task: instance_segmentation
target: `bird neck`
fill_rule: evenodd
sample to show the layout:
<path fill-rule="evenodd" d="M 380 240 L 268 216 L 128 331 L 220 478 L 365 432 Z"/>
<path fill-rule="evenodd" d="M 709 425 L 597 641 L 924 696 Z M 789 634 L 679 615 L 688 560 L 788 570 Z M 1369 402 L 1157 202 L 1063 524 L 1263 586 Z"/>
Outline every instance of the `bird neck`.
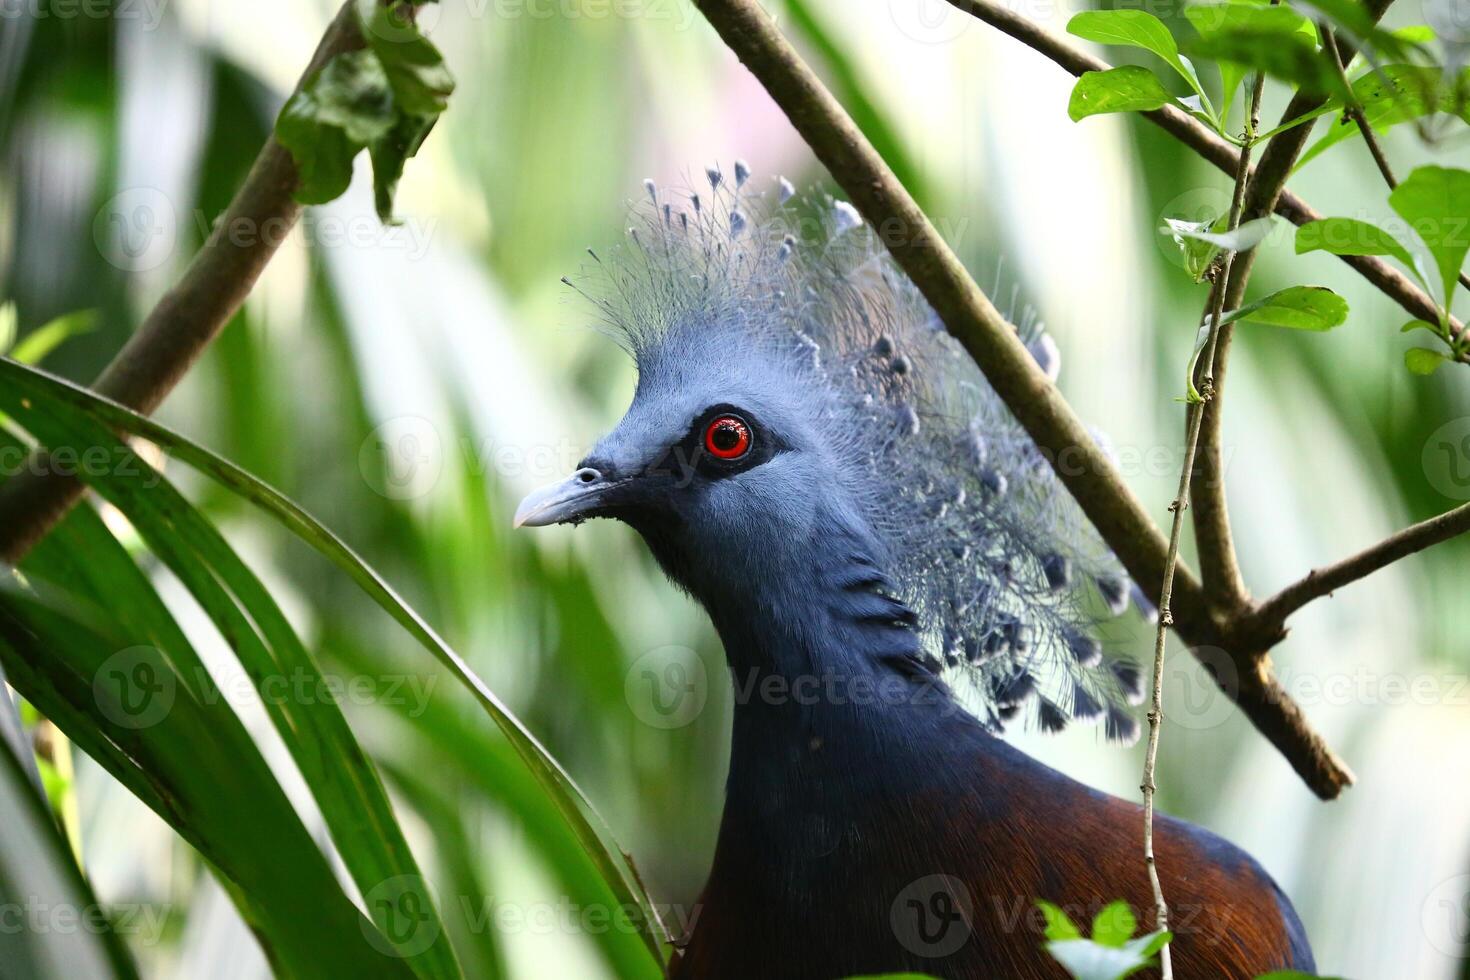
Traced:
<path fill-rule="evenodd" d="M 828 527 L 820 559 L 788 558 L 788 567 L 771 570 L 736 602 L 705 602 L 724 644 L 735 692 L 727 813 L 751 806 L 768 808 L 772 800 L 784 800 L 801 810 L 820 798 L 822 808 L 840 812 L 842 800 L 895 792 L 934 769 L 935 757 L 954 741 L 943 733 L 957 722 L 975 725 L 944 683 L 926 666 L 913 612 L 896 598 L 877 551 L 859 533 Z"/>

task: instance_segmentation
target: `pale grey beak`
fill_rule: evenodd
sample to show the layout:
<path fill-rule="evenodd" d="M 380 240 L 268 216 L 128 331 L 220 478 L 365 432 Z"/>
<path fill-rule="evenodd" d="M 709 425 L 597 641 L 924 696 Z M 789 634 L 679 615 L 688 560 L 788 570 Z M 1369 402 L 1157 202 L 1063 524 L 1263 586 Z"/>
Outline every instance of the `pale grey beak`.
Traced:
<path fill-rule="evenodd" d="M 597 469 L 584 466 L 565 480 L 538 489 L 526 496 L 518 507 L 513 520 L 513 527 L 537 527 L 583 519 L 601 503 L 607 491 L 619 485 L 621 481 L 607 481 Z"/>

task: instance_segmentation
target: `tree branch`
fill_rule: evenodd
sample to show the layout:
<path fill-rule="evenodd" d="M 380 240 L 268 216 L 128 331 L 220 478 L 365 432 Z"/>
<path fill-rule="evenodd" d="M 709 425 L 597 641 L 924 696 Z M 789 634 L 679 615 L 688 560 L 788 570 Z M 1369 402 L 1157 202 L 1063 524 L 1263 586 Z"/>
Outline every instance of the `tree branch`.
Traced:
<path fill-rule="evenodd" d="M 1213 367 L 1221 328 L 1225 288 L 1235 251 L 1226 249 L 1223 253 L 1202 317 L 1208 333 L 1201 359 L 1203 378 L 1200 401 L 1188 405 L 1185 450 L 1176 495 L 1170 507 L 1173 514 L 1165 574 L 1161 589 L 1153 660 L 1151 706 L 1148 713 L 1149 733 L 1142 783 L 1144 814 L 1144 853 L 1148 875 L 1155 902 L 1155 931 L 1168 931 L 1168 908 L 1159 878 L 1153 846 L 1155 779 L 1158 747 L 1162 721 L 1162 686 L 1168 627 L 1173 623 L 1171 604 L 1172 582 L 1182 535 L 1184 511 L 1190 504 L 1192 478 L 1204 412 L 1214 394 Z M 1227 222 L 1227 233 L 1239 228 L 1248 178 L 1250 153 L 1255 140 L 1265 79 L 1264 72 L 1256 73 L 1247 105 L 1245 132 Z M 1161 980 L 1173 980 L 1171 954 L 1167 943 L 1160 949 Z"/>
<path fill-rule="evenodd" d="M 1336 589 L 1363 578 L 1401 559 L 1470 530 L 1470 504 L 1466 504 L 1443 514 L 1408 527 L 1356 554 L 1331 565 L 1310 571 L 1307 575 L 1260 604 L 1255 611 L 1256 628 L 1263 631 L 1282 630 L 1286 620 L 1291 614 L 1314 599 L 1329 595 Z"/>
<path fill-rule="evenodd" d="M 954 7 L 994 27 L 1047 57 L 1075 77 L 1089 71 L 1103 71 L 1113 67 L 991 0 L 946 0 Z M 1141 114 L 1226 174 L 1234 176 L 1240 155 L 1235 147 L 1197 120 L 1172 105 Z M 1408 277 L 1381 259 L 1373 256 L 1339 256 L 1343 261 L 1414 317 L 1434 322 L 1438 320 L 1438 309 L 1431 298 Z M 1322 215 L 1291 191 L 1283 190 L 1275 202 L 1274 211 L 1297 226 L 1321 219 Z M 1309 125 L 1295 128 L 1310 130 Z"/>
<path fill-rule="evenodd" d="M 1347 102 L 1344 112 L 1356 125 L 1382 177 L 1390 189 L 1395 188 L 1398 183 L 1385 154 L 1363 112 L 1361 104 L 1354 98 Z M 1345 90 L 1351 92 L 1351 83 L 1346 72 L 1345 63 L 1337 45 L 1335 33 L 1325 21 L 1318 21 L 1318 30 L 1324 48 Z"/>
<path fill-rule="evenodd" d="M 958 340 L 974 358 L 1009 409 L 1047 455 L 1065 485 L 1137 583 L 1162 583 L 1168 543 L 1121 477 L 1006 323 L 857 127 L 754 0 L 695 0 L 696 5 L 731 49 L 763 85 Z M 1304 720 L 1301 710 L 1271 687 L 1269 671 L 1256 669 L 1263 655 L 1242 655 L 1241 686 L 1222 684 L 1260 731 L 1266 734 L 1318 794 L 1331 799 L 1352 777 Z M 1210 616 L 1198 580 L 1181 564 L 1175 573 L 1175 627 L 1199 657 L 1201 649 L 1229 643 L 1224 624 Z"/>
<path fill-rule="evenodd" d="M 299 178 L 292 156 L 272 137 L 266 142 L 239 191 L 175 286 L 163 297 L 92 385 L 94 391 L 145 414 L 154 410 L 235 314 L 299 216 L 302 208 L 293 197 Z M 46 464 L 39 458 L 0 486 L 0 564 L 16 564 L 66 513 L 84 493 L 81 481 Z M 302 77 L 302 83 L 338 54 L 364 46 L 352 0 L 348 0 L 328 27 Z M 231 234 L 243 227 L 253 230 L 252 235 Z"/>
<path fill-rule="evenodd" d="M 1360 103 L 1355 98 L 1346 103 L 1345 113 L 1356 125 L 1371 156 L 1385 183 L 1390 190 L 1397 189 L 1398 182 L 1387 156 Z M 1319 24 L 1319 33 L 1323 39 L 1323 45 L 1330 58 L 1345 89 L 1351 91 L 1351 84 L 1346 72 L 1342 55 L 1339 51 L 1334 32 L 1333 33 L 1325 22 Z M 1470 289 L 1470 274 L 1460 272 L 1458 280 L 1466 289 Z"/>
<path fill-rule="evenodd" d="M 1226 497 L 1222 435 L 1223 403 L 1219 395 L 1224 384 L 1235 324 L 1225 324 L 1221 330 L 1214 377 L 1215 398 L 1205 406 L 1200 457 L 1200 489 L 1193 521 L 1204 585 L 1216 609 L 1237 612 L 1249 607 L 1250 597 L 1242 576 L 1234 546 Z M 1287 181 L 1312 131 L 1310 125 L 1300 125 L 1281 131 L 1267 142 L 1259 165 L 1249 182 L 1242 221 L 1251 221 L 1274 213 Z M 1226 281 L 1225 310 L 1240 308 L 1258 251 L 1253 248 L 1237 256 Z M 1281 117 L 1283 123 L 1306 116 L 1326 103 L 1327 97 L 1297 92 L 1289 102 Z M 1374 23 L 1381 17 L 1393 0 L 1369 0 L 1368 11 Z M 1351 59 L 1355 51 L 1343 43 L 1339 57 Z"/>

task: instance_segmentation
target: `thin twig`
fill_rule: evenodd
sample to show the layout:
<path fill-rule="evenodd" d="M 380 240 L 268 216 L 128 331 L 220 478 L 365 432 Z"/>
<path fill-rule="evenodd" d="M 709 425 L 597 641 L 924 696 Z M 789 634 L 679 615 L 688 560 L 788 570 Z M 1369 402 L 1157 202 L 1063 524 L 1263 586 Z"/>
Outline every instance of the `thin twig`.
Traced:
<path fill-rule="evenodd" d="M 1358 553 L 1329 566 L 1314 570 L 1258 605 L 1254 615 L 1261 630 L 1281 629 L 1290 615 L 1314 599 L 1329 595 L 1336 589 L 1361 579 L 1407 556 L 1470 531 L 1470 504 L 1466 504 L 1445 513 L 1406 528 Z"/>
<path fill-rule="evenodd" d="M 1251 604 L 1235 550 L 1226 495 L 1223 444 L 1223 403 L 1218 396 L 1223 390 L 1235 328 L 1233 323 L 1222 324 L 1212 371 L 1216 398 L 1205 404 L 1197 480 L 1198 492 L 1193 524 L 1203 583 L 1215 611 L 1231 617 L 1243 613 Z M 1285 185 L 1311 134 L 1312 126 L 1301 125 L 1279 131 L 1265 143 L 1260 160 L 1248 182 L 1241 220 L 1247 222 L 1273 214 L 1286 194 Z M 1241 307 L 1258 252 L 1254 247 L 1235 257 L 1226 280 L 1223 307 L 1229 311 Z M 1325 96 L 1297 91 L 1281 115 L 1282 124 L 1305 117 L 1321 108 L 1327 101 Z M 1385 13 L 1392 0 L 1369 0 L 1368 13 L 1375 23 Z M 1341 45 L 1341 56 L 1350 59 L 1355 52 L 1348 44 Z M 1434 303 L 1426 294 L 1423 298 L 1433 308 Z"/>
<path fill-rule="evenodd" d="M 1352 87 L 1337 45 L 1335 33 L 1326 22 L 1319 22 L 1318 28 L 1324 48 L 1346 92 L 1351 93 L 1345 104 L 1345 115 L 1356 124 L 1385 182 L 1390 189 L 1396 188 L 1398 183 L 1387 158 L 1356 97 L 1352 96 Z"/>
<path fill-rule="evenodd" d="M 954 7 L 994 27 L 1045 56 L 1075 77 L 1089 71 L 1103 71 L 1112 67 L 992 0 L 946 0 Z M 1233 175 L 1237 169 L 1239 153 L 1235 147 L 1197 120 L 1174 106 L 1165 107 L 1141 114 L 1226 174 Z M 1432 299 L 1407 276 L 1381 259 L 1373 256 L 1338 256 L 1414 317 L 1434 322 L 1438 319 L 1438 308 Z M 1323 215 L 1290 191 L 1282 190 L 1276 198 L 1273 211 L 1298 226 L 1322 219 Z M 1303 125 L 1294 128 L 1309 132 L 1311 127 Z M 1282 121 L 1298 117 L 1286 113 Z"/>
<path fill-rule="evenodd" d="M 235 197 L 179 280 L 162 298 L 91 386 L 96 392 L 146 414 L 157 407 L 237 311 L 302 212 L 294 197 L 299 175 L 291 155 L 273 137 L 268 139 Z M 0 564 L 15 564 L 63 517 L 82 495 L 83 483 L 40 458 L 0 486 Z M 325 32 L 302 78 L 303 82 L 339 53 L 360 48 L 363 44 L 352 0 L 347 1 Z M 244 237 L 237 233 L 242 226 L 255 232 Z"/>
<path fill-rule="evenodd" d="M 1345 115 L 1355 123 L 1385 183 L 1391 190 L 1396 189 L 1399 183 L 1379 139 L 1367 119 L 1362 104 L 1353 96 L 1346 102 Z M 1319 28 L 1324 46 L 1346 91 L 1352 93 L 1352 84 L 1348 78 L 1336 41 L 1335 35 L 1325 23 L 1320 23 Z M 1465 289 L 1470 289 L 1470 276 L 1461 271 L 1457 280 Z M 1451 336 L 1457 345 L 1464 330 L 1463 326 Z"/>
<path fill-rule="evenodd" d="M 1184 511 L 1189 505 L 1195 458 L 1206 404 L 1214 397 L 1213 367 L 1223 314 L 1224 295 L 1234 254 L 1233 250 L 1223 251 L 1203 315 L 1208 333 L 1202 357 L 1203 379 L 1200 389 L 1201 402 L 1189 405 L 1185 452 L 1176 495 L 1170 507 L 1172 518 L 1168 557 L 1160 593 L 1159 616 L 1155 640 L 1151 705 L 1148 713 L 1149 733 L 1142 785 L 1144 813 L 1145 861 L 1155 901 L 1157 931 L 1168 929 L 1168 909 L 1159 878 L 1153 846 L 1154 807 L 1158 745 L 1161 732 L 1163 671 L 1168 629 L 1173 622 L 1171 603 L 1174 570 L 1183 530 Z M 1247 107 L 1247 119 L 1227 224 L 1227 233 L 1239 228 L 1249 172 L 1250 149 L 1254 143 L 1264 82 L 1264 73 L 1257 73 Z M 1159 952 L 1163 980 L 1173 980 L 1171 957 L 1167 943 Z"/>
<path fill-rule="evenodd" d="M 953 334 L 978 363 L 996 392 L 1053 464 L 1059 477 L 1134 579 L 1146 588 L 1162 582 L 1169 544 L 1110 461 L 1099 450 L 1086 429 L 930 223 L 854 123 L 754 0 L 696 0 L 696 5 L 736 55 L 758 79 L 832 175 Z M 1270 676 L 1251 658 L 1238 673 L 1240 682 L 1223 687 L 1318 795 L 1330 799 L 1352 780 L 1350 774 Z M 1174 627 L 1198 657 L 1205 648 L 1228 648 L 1227 625 L 1210 614 L 1199 583 L 1181 560 L 1175 566 L 1171 598 Z"/>

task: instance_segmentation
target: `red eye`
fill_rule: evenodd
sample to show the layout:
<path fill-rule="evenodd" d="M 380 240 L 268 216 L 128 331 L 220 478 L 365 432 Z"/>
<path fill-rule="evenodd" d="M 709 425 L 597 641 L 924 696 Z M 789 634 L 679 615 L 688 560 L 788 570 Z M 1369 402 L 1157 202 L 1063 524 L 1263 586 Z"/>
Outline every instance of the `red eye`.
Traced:
<path fill-rule="evenodd" d="M 738 417 L 727 415 L 716 418 L 710 422 L 705 431 L 704 441 L 706 450 L 712 455 L 720 459 L 731 460 L 739 458 L 748 452 L 752 441 L 751 432 L 747 424 Z"/>

